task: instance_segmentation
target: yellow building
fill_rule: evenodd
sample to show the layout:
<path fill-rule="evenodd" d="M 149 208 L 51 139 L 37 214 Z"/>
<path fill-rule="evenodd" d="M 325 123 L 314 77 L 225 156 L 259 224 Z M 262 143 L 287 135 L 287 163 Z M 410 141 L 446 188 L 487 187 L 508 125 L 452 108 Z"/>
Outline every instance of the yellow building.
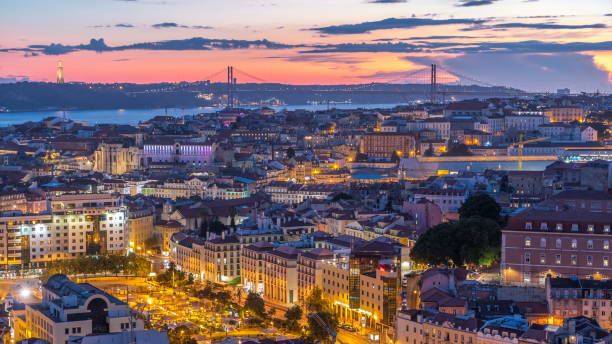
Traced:
<path fill-rule="evenodd" d="M 156 237 L 154 222 L 155 212 L 155 206 L 144 204 L 130 203 L 128 206 L 128 213 L 127 228 L 129 247 L 131 251 L 140 254 L 144 254 L 147 250 L 151 249 L 150 245 L 150 241 L 155 239 Z"/>
<path fill-rule="evenodd" d="M 544 116 L 548 117 L 551 122 L 572 122 L 574 121 L 583 122 L 585 118 L 584 109 L 580 107 L 574 106 L 568 107 L 553 107 L 549 108 L 544 111 Z"/>

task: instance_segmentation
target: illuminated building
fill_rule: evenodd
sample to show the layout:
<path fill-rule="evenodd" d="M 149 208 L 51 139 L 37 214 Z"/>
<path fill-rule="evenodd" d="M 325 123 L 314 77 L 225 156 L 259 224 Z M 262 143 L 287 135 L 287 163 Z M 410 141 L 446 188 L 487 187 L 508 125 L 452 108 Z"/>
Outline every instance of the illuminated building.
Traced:
<path fill-rule="evenodd" d="M 391 158 L 394 152 L 401 157 L 410 157 L 416 155 L 414 154 L 416 147 L 415 138 L 411 134 L 397 133 L 370 133 L 363 135 L 360 152 L 370 156 L 382 158 Z"/>
<path fill-rule="evenodd" d="M 94 160 L 93 171 L 102 172 L 115 175 L 127 173 L 141 168 L 143 163 L 142 160 L 142 151 L 137 147 L 126 147 L 122 144 L 101 143 L 94 153 Z"/>
<path fill-rule="evenodd" d="M 560 325 L 563 318 L 583 316 L 592 318 L 596 320 L 603 329 L 610 330 L 612 327 L 612 320 L 610 317 L 612 310 L 612 280 L 547 277 L 545 282 L 547 302 L 550 315 L 556 325 Z"/>
<path fill-rule="evenodd" d="M 145 142 L 143 149 L 143 155 L 145 164 L 157 163 L 161 162 L 166 163 L 183 164 L 195 167 L 202 167 L 208 164 L 213 160 L 213 156 L 216 146 L 213 144 L 189 142 L 180 142 L 170 139 L 153 139 Z"/>
<path fill-rule="evenodd" d="M 323 248 L 315 248 L 313 250 L 302 252 L 298 258 L 297 281 L 298 279 L 298 301 L 303 302 L 306 296 L 317 286 L 322 286 L 323 272 L 323 265 L 325 261 L 328 261 L 334 258 L 333 252 Z"/>
<path fill-rule="evenodd" d="M 46 340 L 51 343 L 67 343 L 70 337 L 94 334 L 100 335 L 128 331 L 139 331 L 144 330 L 144 321 L 136 318 L 136 313 L 124 302 L 88 283 L 75 283 L 64 275 L 55 274 L 42 287 L 42 299 L 40 303 L 26 304 L 25 318 L 16 317 L 16 321 L 25 322 L 18 327 L 26 330 L 24 334 L 21 330 L 16 335 L 17 340 L 35 337 Z"/>
<path fill-rule="evenodd" d="M 41 268 L 55 260 L 72 259 L 81 255 L 107 253 L 124 253 L 126 248 L 124 231 L 126 220 L 125 210 L 120 206 L 118 198 L 108 194 L 78 194 L 57 196 L 51 197 L 51 211 L 39 214 L 24 214 L 20 212 L 9 212 L 0 217 L 0 227 L 2 231 L 0 235 L 0 261 L 3 265 L 0 269 L 18 269 Z"/>
<path fill-rule="evenodd" d="M 510 283 L 543 284 L 547 275 L 567 277 L 575 276 L 582 278 L 600 277 L 605 279 L 612 277 L 612 268 L 609 261 L 612 256 L 610 248 L 612 219 L 608 213 L 586 211 L 582 209 L 571 209 L 562 205 L 553 205 L 549 208 L 544 205 L 527 209 L 509 218 L 507 226 L 502 230 L 502 243 L 501 268 L 503 281 Z"/>
<path fill-rule="evenodd" d="M 548 117 L 551 122 L 572 122 L 574 121 L 583 122 L 585 117 L 584 110 L 582 107 L 574 106 L 570 106 L 566 107 L 555 107 L 547 108 L 544 112 L 544 116 Z"/>
<path fill-rule="evenodd" d="M 130 252 L 131 251 L 138 254 L 142 254 L 146 253 L 146 249 L 150 249 L 147 244 L 156 238 L 155 228 L 154 228 L 155 206 L 144 204 L 128 203 L 128 216 L 126 228 Z"/>

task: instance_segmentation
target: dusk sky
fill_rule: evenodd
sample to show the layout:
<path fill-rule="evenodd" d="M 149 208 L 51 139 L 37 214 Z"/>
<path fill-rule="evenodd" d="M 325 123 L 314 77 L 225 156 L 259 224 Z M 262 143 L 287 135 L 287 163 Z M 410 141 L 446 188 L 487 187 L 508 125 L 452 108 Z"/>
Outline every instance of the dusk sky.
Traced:
<path fill-rule="evenodd" d="M 230 65 L 268 82 L 303 84 L 402 82 L 406 74 L 434 62 L 460 73 L 491 84 L 543 91 L 566 87 L 576 91 L 612 91 L 612 0 L 242 0 L 0 0 L 0 81 L 23 80 L 54 81 L 57 61 L 64 61 L 66 81 L 143 83 L 163 81 L 200 80 Z M 258 81 L 239 74 L 239 82 Z M 221 81 L 225 75 L 219 73 L 212 80 Z"/>

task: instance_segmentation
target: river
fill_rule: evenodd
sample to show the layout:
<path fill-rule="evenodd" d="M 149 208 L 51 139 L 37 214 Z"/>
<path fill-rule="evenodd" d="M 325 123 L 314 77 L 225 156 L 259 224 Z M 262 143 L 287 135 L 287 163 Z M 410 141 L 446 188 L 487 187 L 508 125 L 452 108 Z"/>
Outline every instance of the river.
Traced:
<path fill-rule="evenodd" d="M 221 107 L 197 107 L 199 108 L 175 109 L 177 108 L 165 109 L 126 109 L 65 111 L 65 115 L 68 119 L 88 122 L 90 124 L 108 123 L 119 124 L 129 124 L 134 125 L 159 115 L 182 116 L 192 115 L 202 113 L 211 113 L 224 109 Z M 47 117 L 64 115 L 63 111 L 41 111 L 37 112 L 26 112 L 0 113 L 0 126 L 7 126 L 32 121 L 39 121 Z M 401 104 L 330 104 L 329 108 L 347 109 L 366 108 L 364 109 L 383 108 L 391 108 Z M 277 111 L 285 109 L 290 110 L 303 109 L 313 111 L 320 110 L 324 110 L 328 108 L 328 104 L 319 104 L 317 105 L 298 105 L 276 106 L 267 106 Z M 242 107 L 252 109 L 259 107 Z"/>

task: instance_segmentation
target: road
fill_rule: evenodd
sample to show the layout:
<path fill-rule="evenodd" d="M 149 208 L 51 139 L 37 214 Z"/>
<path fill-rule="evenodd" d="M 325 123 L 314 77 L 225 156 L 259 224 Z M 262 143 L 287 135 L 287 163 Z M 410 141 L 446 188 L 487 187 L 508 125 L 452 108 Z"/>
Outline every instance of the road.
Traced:
<path fill-rule="evenodd" d="M 371 342 L 364 336 L 359 335 L 356 333 L 347 331 L 343 329 L 338 329 L 337 340 L 340 344 L 366 344 Z"/>

